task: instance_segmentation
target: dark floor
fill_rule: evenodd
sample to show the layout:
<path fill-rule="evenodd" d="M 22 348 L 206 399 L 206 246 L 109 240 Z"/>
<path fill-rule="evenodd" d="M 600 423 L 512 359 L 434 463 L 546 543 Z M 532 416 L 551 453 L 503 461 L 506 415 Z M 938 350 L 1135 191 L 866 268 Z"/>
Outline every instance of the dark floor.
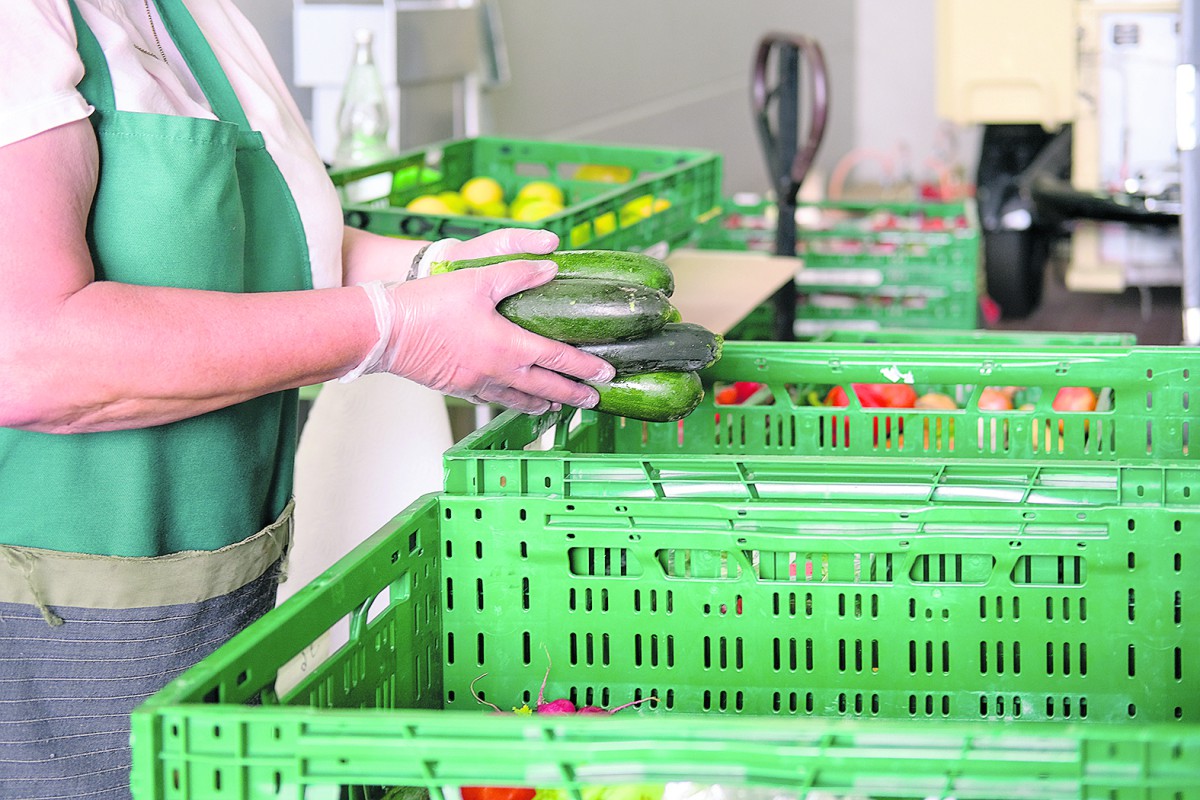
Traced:
<path fill-rule="evenodd" d="M 1025 319 L 1003 319 L 987 327 L 1002 330 L 1014 330 L 1113 333 L 1133 333 L 1140 345 L 1179 345 L 1183 339 L 1181 294 L 1178 287 L 1158 287 L 1142 290 L 1131 288 L 1120 294 L 1075 292 L 1066 289 L 1061 269 L 1047 266 L 1041 304 Z"/>

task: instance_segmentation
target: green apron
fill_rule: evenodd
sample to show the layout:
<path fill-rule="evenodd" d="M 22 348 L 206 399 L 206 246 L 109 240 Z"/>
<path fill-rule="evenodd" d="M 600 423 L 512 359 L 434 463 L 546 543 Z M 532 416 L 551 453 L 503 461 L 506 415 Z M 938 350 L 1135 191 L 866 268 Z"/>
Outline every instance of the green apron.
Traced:
<path fill-rule="evenodd" d="M 271 608 L 291 532 L 291 487 L 297 423 L 297 392 L 288 390 L 179 422 L 139 430 L 61 435 L 0 429 L 0 758 L 0 797 L 116 799 L 128 798 L 129 713 L 138 703 Z M 98 280 L 240 293 L 311 289 L 310 268 L 304 231 L 290 193 L 260 134 L 251 130 L 237 97 L 182 0 L 156 0 L 165 24 L 207 98 L 218 120 L 117 111 L 104 53 L 72 2 L 78 47 L 87 74 L 78 89 L 96 109 L 92 117 L 99 146 L 99 182 L 86 233 Z"/>
<path fill-rule="evenodd" d="M 100 178 L 87 233 L 98 280 L 232 292 L 261 292 L 312 288 L 307 249 L 298 211 L 260 133 L 251 130 L 237 98 L 193 20 L 179 0 L 161 3 L 163 18 L 219 120 L 116 111 L 107 65 L 94 37 L 77 16 L 79 48 L 87 70 L 79 89 L 96 109 L 92 117 L 100 147 Z M 118 556 L 150 556 L 189 550 L 214 550 L 241 540 L 279 516 L 290 496 L 296 429 L 297 394 L 289 390 L 178 422 L 139 430 L 67 435 L 0 429 L 0 544 Z"/>

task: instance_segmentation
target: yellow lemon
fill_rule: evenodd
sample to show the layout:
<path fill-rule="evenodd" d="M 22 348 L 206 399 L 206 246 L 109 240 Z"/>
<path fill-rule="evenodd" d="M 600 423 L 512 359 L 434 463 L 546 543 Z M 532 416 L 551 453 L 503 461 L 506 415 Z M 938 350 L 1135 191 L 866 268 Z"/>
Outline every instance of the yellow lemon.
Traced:
<path fill-rule="evenodd" d="M 505 218 L 508 214 L 508 206 L 502 201 L 494 201 L 496 202 L 487 203 L 475 208 L 474 213 L 480 216 L 499 218 Z"/>
<path fill-rule="evenodd" d="M 518 215 L 523 207 L 534 200 L 533 198 L 525 198 L 515 197 L 508 206 L 508 215 L 515 219 Z"/>
<path fill-rule="evenodd" d="M 454 213 L 444 200 L 434 195 L 427 194 L 416 197 L 406 205 L 406 209 L 417 213 L 436 214 L 442 215 Z"/>
<path fill-rule="evenodd" d="M 570 230 L 569 239 L 569 243 L 572 248 L 577 248 L 591 240 L 591 233 L 587 223 L 581 223 Z"/>
<path fill-rule="evenodd" d="M 475 176 L 465 182 L 460 188 L 459 193 L 470 208 L 478 208 L 487 204 L 504 200 L 503 188 L 497 180 L 487 176 Z"/>
<path fill-rule="evenodd" d="M 468 205 L 462 196 L 457 192 L 450 190 L 438 193 L 437 197 L 441 200 L 451 209 L 454 214 L 463 215 L 468 214 Z"/>
<path fill-rule="evenodd" d="M 625 204 L 621 209 L 621 214 L 635 214 L 641 216 L 648 216 L 651 212 L 652 207 L 654 200 L 653 196 L 648 194 L 637 197 Z"/>
<path fill-rule="evenodd" d="M 563 206 L 546 200 L 532 199 L 518 205 L 510 211 L 513 220 L 528 222 L 539 220 L 553 215 L 563 210 Z"/>
<path fill-rule="evenodd" d="M 565 196 L 561 188 L 551 182 L 538 180 L 524 184 L 517 192 L 516 199 L 542 199 L 561 205 L 565 205 Z"/>
<path fill-rule="evenodd" d="M 580 166 L 574 176 L 574 180 L 611 183 L 621 183 L 628 182 L 632 177 L 632 172 L 628 167 L 612 165 L 585 164 Z"/>
<path fill-rule="evenodd" d="M 590 222 L 581 223 L 573 228 L 570 234 L 570 242 L 572 247 L 579 247 L 592 239 L 604 236 L 617 229 L 617 214 L 611 211 L 602 214 Z"/>
<path fill-rule="evenodd" d="M 597 236 L 602 236 L 612 232 L 617 226 L 617 218 L 615 213 L 610 211 L 597 217 L 594 222 L 595 231 Z"/>
<path fill-rule="evenodd" d="M 622 225 L 627 226 L 635 223 L 639 220 L 649 216 L 652 212 L 653 197 L 650 195 L 644 195 L 630 201 L 621 207 L 619 212 Z"/>

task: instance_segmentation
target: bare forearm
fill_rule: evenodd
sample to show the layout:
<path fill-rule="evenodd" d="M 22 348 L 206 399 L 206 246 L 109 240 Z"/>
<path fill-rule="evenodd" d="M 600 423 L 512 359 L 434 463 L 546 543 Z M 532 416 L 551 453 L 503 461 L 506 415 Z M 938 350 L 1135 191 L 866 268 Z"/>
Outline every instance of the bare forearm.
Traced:
<path fill-rule="evenodd" d="M 7 321 L 5 336 L 10 343 L 0 347 L 0 425 L 60 433 L 145 427 L 179 420 L 282 389 L 322 382 L 348 372 L 378 338 L 366 294 L 357 288 L 262 294 L 235 294 L 93 282 L 50 309 L 34 306 L 20 319 Z"/>
<path fill-rule="evenodd" d="M 354 228 L 345 227 L 342 252 L 343 258 L 343 285 L 349 286 L 376 280 L 387 281 L 404 280 L 418 250 L 428 243 L 423 241 L 399 239 L 380 235 Z"/>

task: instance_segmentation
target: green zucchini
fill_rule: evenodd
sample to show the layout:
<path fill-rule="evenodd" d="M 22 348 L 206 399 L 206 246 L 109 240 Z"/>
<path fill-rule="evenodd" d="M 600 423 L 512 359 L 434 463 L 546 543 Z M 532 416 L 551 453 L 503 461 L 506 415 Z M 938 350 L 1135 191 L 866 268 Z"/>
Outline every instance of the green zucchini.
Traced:
<path fill-rule="evenodd" d="M 643 338 L 591 345 L 582 345 L 580 349 L 604 359 L 614 366 L 619 376 L 665 371 L 696 371 L 709 365 L 720 357 L 723 341 L 721 336 L 695 323 L 667 323 L 662 329 Z"/>
<path fill-rule="evenodd" d="M 660 291 L 644 286 L 634 286 L 584 278 L 562 279 L 557 277 L 546 283 L 506 297 L 496 306 L 500 314 L 526 329 L 544 336 L 574 345 L 595 344 L 644 337 L 660 330 L 666 323 L 671 307 L 669 300 Z"/>
<path fill-rule="evenodd" d="M 664 262 L 644 254 L 621 251 L 597 250 L 570 250 L 544 254 L 525 254 L 501 255 L 454 261 L 436 261 L 431 264 L 430 273 L 435 274 L 467 268 L 483 267 L 514 260 L 553 260 L 558 266 L 557 278 L 584 278 L 647 286 L 658 290 L 669 297 L 674 291 L 673 273 Z"/>
<path fill-rule="evenodd" d="M 599 393 L 600 398 L 596 410 L 633 419 L 656 422 L 667 422 L 681 419 L 693 411 L 704 397 L 703 384 L 695 372 L 662 371 L 616 378 L 608 384 L 593 384 Z"/>

